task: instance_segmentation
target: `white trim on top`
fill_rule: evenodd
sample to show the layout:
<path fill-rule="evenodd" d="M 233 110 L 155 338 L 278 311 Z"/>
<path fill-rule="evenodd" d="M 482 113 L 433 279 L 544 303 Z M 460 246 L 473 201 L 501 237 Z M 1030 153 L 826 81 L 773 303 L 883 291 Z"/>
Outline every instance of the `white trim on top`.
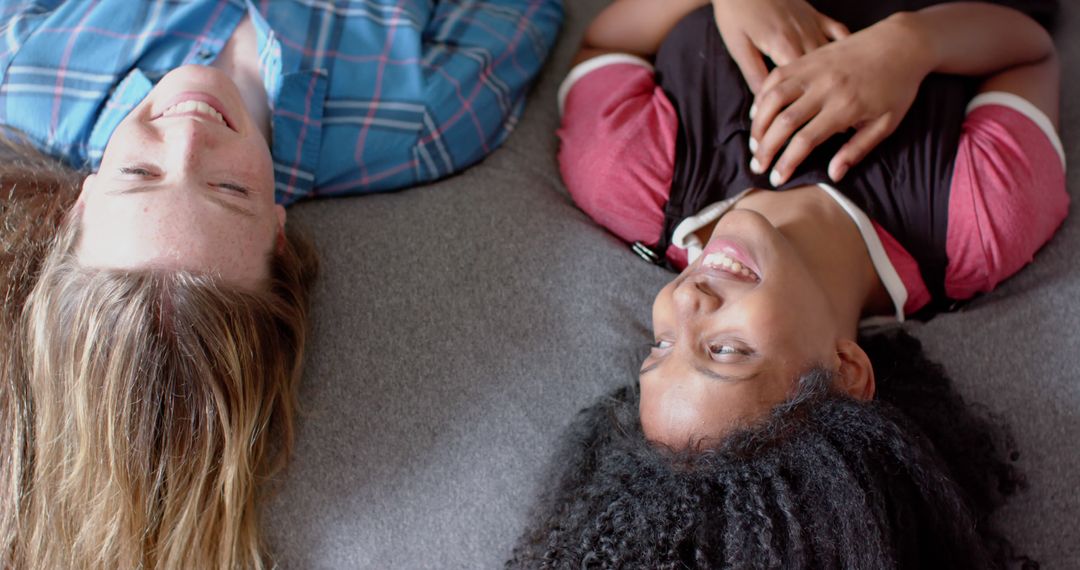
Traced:
<path fill-rule="evenodd" d="M 864 241 L 874 267 L 885 288 L 893 302 L 896 310 L 896 319 L 900 322 L 904 322 L 904 309 L 908 296 L 908 292 L 903 282 L 888 256 L 880 239 L 870 219 L 859 207 L 833 187 L 825 183 L 819 183 L 818 186 L 837 202 L 854 221 Z"/>
<path fill-rule="evenodd" d="M 695 233 L 718 219 L 733 207 L 735 203 L 749 193 L 752 189 L 746 189 L 733 197 L 717 202 L 708 205 L 696 214 L 684 218 L 675 228 L 672 235 L 672 244 L 676 246 L 687 250 L 687 257 L 688 263 L 692 263 L 702 254 L 704 246 Z"/>
<path fill-rule="evenodd" d="M 653 65 L 642 57 L 624 53 L 607 53 L 584 61 L 572 68 L 560 86 L 557 95 L 559 115 L 563 113 L 565 99 L 573 85 L 580 79 L 593 71 L 609 65 L 620 64 L 633 64 L 653 70 Z"/>
<path fill-rule="evenodd" d="M 870 219 L 859 207 L 830 185 L 822 183 L 817 185 L 834 199 L 855 223 L 866 246 L 875 270 L 894 304 L 897 321 L 904 322 L 904 309 L 908 296 L 907 289 L 891 261 Z M 703 245 L 694 232 L 717 220 L 730 209 L 751 190 L 747 189 L 735 196 L 706 206 L 696 214 L 685 218 L 676 226 L 672 236 L 672 244 L 687 250 L 688 263 L 693 263 L 702 253 Z"/>
<path fill-rule="evenodd" d="M 970 113 L 976 108 L 988 105 L 999 105 L 1015 110 L 1028 118 L 1038 126 L 1045 134 L 1057 152 L 1061 160 L 1063 169 L 1066 167 L 1066 158 L 1062 143 L 1058 134 L 1052 123 L 1045 113 L 1028 100 L 1016 94 L 1002 91 L 988 91 L 977 95 L 969 103 L 966 109 L 966 113 Z"/>

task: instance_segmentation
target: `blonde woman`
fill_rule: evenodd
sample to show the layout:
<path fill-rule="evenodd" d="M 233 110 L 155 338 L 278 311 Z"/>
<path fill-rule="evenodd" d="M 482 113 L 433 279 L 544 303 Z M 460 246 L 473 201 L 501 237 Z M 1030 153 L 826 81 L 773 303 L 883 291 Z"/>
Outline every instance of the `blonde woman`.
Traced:
<path fill-rule="evenodd" d="M 258 532 L 257 498 L 289 453 L 296 387 L 306 342 L 309 286 L 317 264 L 312 249 L 286 229 L 284 206 L 303 198 L 396 189 L 445 176 L 476 162 L 505 139 L 523 105 L 525 91 L 554 40 L 562 10 L 555 0 L 515 0 L 477 5 L 411 1 L 355 3 L 193 1 L 182 3 L 0 2 L 0 121 L 9 139 L 0 170 L 3 183 L 0 340 L 3 344 L 0 528 L 0 566 L 18 568 L 258 568 L 273 565 Z"/>

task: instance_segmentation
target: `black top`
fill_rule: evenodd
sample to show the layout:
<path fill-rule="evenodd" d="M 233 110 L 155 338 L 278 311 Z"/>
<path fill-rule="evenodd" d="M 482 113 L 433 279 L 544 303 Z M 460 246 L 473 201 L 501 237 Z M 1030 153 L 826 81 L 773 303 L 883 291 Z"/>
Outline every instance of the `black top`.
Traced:
<path fill-rule="evenodd" d="M 944 288 L 949 191 L 965 110 L 979 83 L 976 79 L 932 74 L 924 81 L 908 114 L 895 131 L 838 183 L 832 183 L 827 174 L 828 163 L 851 133 L 834 136 L 816 149 L 779 190 L 826 182 L 846 196 L 904 246 L 915 258 L 937 309 L 949 304 Z M 665 211 L 665 228 L 654 251 L 665 252 L 677 223 L 712 203 L 737 195 L 746 188 L 771 188 L 767 174 L 757 176 L 749 168 L 750 155 L 748 144 L 751 122 L 748 115 L 753 96 L 717 30 L 712 9 L 708 5 L 684 18 L 665 39 L 656 57 L 656 81 L 675 108 L 679 121 L 672 189 Z M 845 23 L 853 32 L 887 16 L 888 1 L 851 3 L 839 2 L 814 2 L 819 11 Z M 846 15 L 825 4 L 834 4 L 845 9 Z"/>

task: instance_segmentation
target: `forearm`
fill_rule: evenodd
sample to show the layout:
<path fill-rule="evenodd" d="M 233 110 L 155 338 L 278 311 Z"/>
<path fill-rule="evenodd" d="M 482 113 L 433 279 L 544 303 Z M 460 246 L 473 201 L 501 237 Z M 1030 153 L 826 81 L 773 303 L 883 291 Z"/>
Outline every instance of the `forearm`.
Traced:
<path fill-rule="evenodd" d="M 587 29 L 577 61 L 608 52 L 628 53 L 650 58 L 655 54 L 665 37 L 680 20 L 696 8 L 709 4 L 710 0 L 616 0 L 599 14 Z"/>
<path fill-rule="evenodd" d="M 891 28 L 897 41 L 902 43 L 896 50 L 914 50 L 916 59 L 925 73 L 935 72 L 962 75 L 985 76 L 1016 66 L 1036 63 L 1051 57 L 1054 52 L 1053 42 L 1046 30 L 1029 17 L 1013 9 L 987 3 L 973 2 L 959 2 L 935 6 L 915 12 L 897 13 L 879 24 L 884 27 Z"/>

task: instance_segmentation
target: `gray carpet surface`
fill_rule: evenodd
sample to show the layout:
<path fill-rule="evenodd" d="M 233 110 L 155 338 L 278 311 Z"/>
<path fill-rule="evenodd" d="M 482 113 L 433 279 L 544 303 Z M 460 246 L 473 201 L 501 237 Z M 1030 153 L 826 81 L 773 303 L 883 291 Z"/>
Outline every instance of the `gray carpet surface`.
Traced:
<path fill-rule="evenodd" d="M 571 0 L 558 47 L 534 91 L 519 126 L 505 145 L 476 167 L 442 182 L 397 193 L 303 203 L 290 210 L 290 221 L 306 228 L 321 250 L 324 271 L 315 294 L 314 336 L 300 393 L 302 406 L 296 451 L 276 493 L 264 508 L 267 537 L 282 568 L 496 568 L 509 555 L 556 439 L 578 410 L 612 388 L 633 381 L 648 340 L 650 300 L 671 275 L 644 263 L 574 207 L 561 184 L 555 162 L 557 115 L 554 95 L 587 22 L 606 3 L 602 0 Z M 1080 568 L 1080 451 L 1080 226 L 1072 217 L 1031 265 L 996 291 L 958 312 L 909 326 L 953 376 L 965 396 L 1012 424 L 1030 487 L 1001 513 L 1001 521 L 1022 551 L 1041 561 L 1045 569 Z M 1062 138 L 1071 164 L 1069 191 L 1076 201 L 1080 176 L 1080 6 L 1066 0 L 1056 36 L 1064 68 Z"/>

